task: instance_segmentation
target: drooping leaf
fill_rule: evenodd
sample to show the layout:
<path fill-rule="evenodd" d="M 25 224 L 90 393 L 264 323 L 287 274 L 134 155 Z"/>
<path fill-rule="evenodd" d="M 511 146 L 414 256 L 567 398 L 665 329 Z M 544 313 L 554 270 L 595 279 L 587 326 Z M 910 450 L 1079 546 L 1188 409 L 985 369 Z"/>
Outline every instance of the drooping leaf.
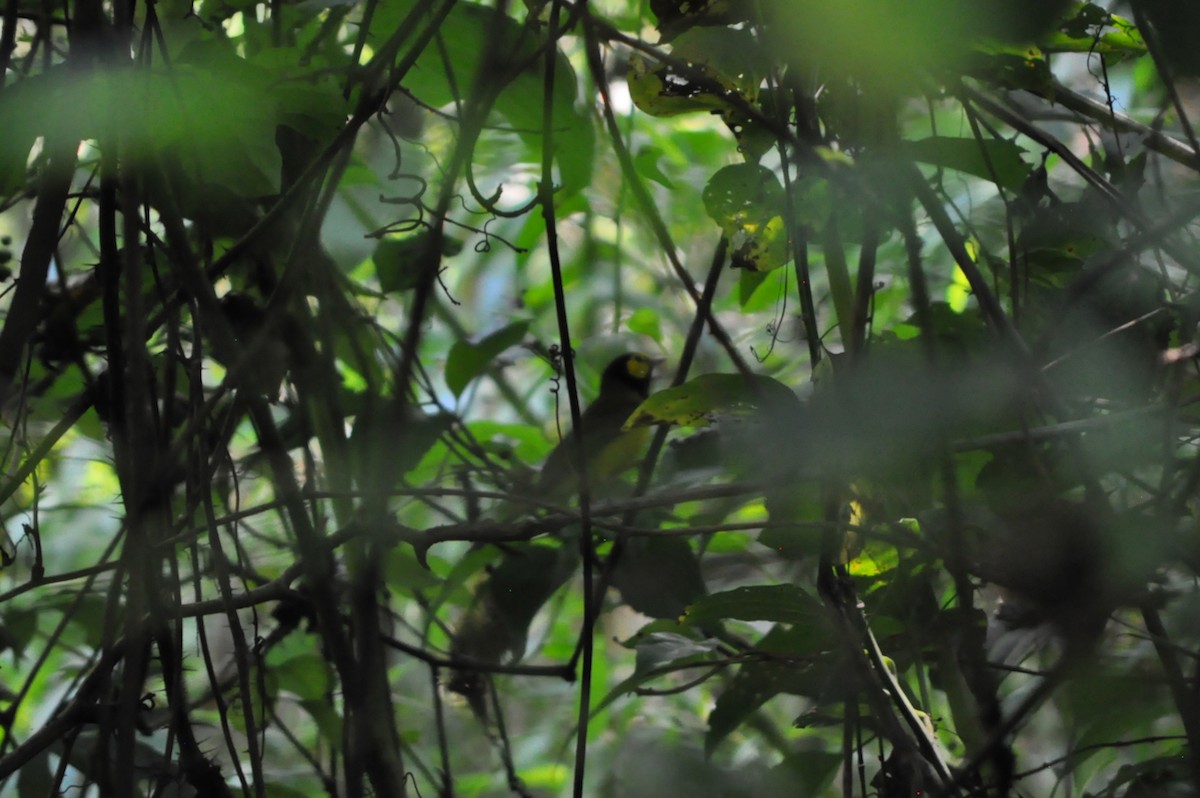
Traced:
<path fill-rule="evenodd" d="M 912 158 L 919 162 L 951 169 L 996 182 L 1002 187 L 1012 190 L 1020 189 L 1032 168 L 1021 159 L 1023 149 L 1011 141 L 991 139 L 981 142 L 971 138 L 959 138 L 944 136 L 933 136 L 905 143 L 905 149 Z"/>
<path fill-rule="evenodd" d="M 668 189 L 674 189 L 675 185 L 662 171 L 659 165 L 659 161 L 662 155 L 662 151 L 659 147 L 648 146 L 640 149 L 634 158 L 634 165 L 637 171 L 644 177 L 658 183 Z"/>
<path fill-rule="evenodd" d="M 498 355 L 521 342 L 527 333 L 530 325 L 528 319 L 513 322 L 474 343 L 460 339 L 452 345 L 446 361 L 445 376 L 447 386 L 456 397 L 461 395 L 468 384 L 485 371 Z"/>

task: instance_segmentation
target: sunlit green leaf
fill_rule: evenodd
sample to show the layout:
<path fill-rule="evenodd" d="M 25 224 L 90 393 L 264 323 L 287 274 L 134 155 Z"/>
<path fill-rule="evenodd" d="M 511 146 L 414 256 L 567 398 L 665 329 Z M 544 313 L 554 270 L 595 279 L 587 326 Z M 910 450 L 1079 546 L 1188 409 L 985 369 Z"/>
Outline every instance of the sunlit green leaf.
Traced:
<path fill-rule="evenodd" d="M 789 262 L 791 255 L 786 226 L 782 215 L 785 211 L 783 189 L 776 175 L 765 167 L 754 164 L 735 164 L 723 168 L 714 175 L 705 187 L 703 197 L 708 214 L 729 238 L 732 246 L 731 256 L 734 266 L 759 271 L 768 271 Z"/>
<path fill-rule="evenodd" d="M 705 426 L 718 417 L 741 416 L 752 415 L 767 407 L 790 405 L 797 401 L 790 389 L 769 377 L 756 376 L 750 380 L 740 375 L 707 374 L 693 379 L 682 385 L 656 393 L 644 402 L 625 424 L 626 428 L 655 424 L 673 424 L 687 426 Z"/>

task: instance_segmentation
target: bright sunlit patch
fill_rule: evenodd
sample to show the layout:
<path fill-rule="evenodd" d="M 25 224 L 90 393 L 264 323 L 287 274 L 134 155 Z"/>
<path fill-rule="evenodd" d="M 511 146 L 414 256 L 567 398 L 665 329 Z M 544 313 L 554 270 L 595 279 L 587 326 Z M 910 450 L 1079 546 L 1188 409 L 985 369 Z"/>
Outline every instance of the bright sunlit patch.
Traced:
<path fill-rule="evenodd" d="M 633 104 L 628 84 L 622 80 L 611 84 L 609 88 L 609 96 L 610 104 L 615 114 L 620 115 L 627 115 L 633 110 Z"/>
<path fill-rule="evenodd" d="M 94 460 L 87 463 L 81 479 L 77 482 L 77 491 L 74 497 L 75 501 L 85 505 L 98 505 L 114 501 L 120 496 L 121 491 L 119 481 L 114 467 L 110 462 L 99 460 Z"/>
<path fill-rule="evenodd" d="M 231 38 L 237 38 L 241 36 L 245 33 L 245 26 L 242 12 L 237 12 L 229 17 L 224 23 L 226 35 Z"/>
<path fill-rule="evenodd" d="M 945 301 L 955 313 L 962 313 L 966 308 L 971 295 L 971 288 L 966 276 L 960 267 L 956 266 L 952 276 L 952 280 L 945 293 Z M 980 253 L 980 249 L 977 239 L 969 238 L 965 243 L 965 247 L 972 261 L 977 261 Z"/>

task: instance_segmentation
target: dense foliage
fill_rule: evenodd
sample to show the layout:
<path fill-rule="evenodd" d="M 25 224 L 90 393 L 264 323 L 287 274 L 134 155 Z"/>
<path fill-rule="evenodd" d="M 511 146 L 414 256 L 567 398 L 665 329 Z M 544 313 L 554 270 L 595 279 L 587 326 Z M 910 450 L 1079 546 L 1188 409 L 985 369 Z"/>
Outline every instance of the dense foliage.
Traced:
<path fill-rule="evenodd" d="M 923 0 L 602 0 L 199 1 L 8 0 L 0 17 L 0 207 L 3 568 L 0 572 L 0 795 L 691 795 L 1195 795 L 1200 789 L 1198 326 L 1194 108 L 1200 16 L 1189 4 Z M 550 489 L 536 469 L 595 394 L 601 369 L 626 350 L 658 359 L 656 390 L 627 425 L 654 432 L 644 458 L 621 479 Z"/>

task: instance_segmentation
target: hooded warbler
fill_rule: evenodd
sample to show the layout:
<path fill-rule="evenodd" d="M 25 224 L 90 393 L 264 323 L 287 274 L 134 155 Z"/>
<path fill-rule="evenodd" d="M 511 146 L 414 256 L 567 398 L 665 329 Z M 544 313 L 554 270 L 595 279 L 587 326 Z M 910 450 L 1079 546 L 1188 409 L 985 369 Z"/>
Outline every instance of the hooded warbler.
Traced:
<path fill-rule="evenodd" d="M 578 547 L 569 545 L 552 546 L 527 544 L 508 545 L 499 561 L 490 569 L 486 580 L 476 587 L 472 605 L 460 620 L 454 634 L 450 653 L 456 658 L 492 663 L 523 654 L 527 631 L 536 613 L 573 574 L 578 563 Z M 538 495 L 551 501 L 566 499 L 577 489 L 576 456 L 577 436 L 582 436 L 591 489 L 603 492 L 607 484 L 638 462 L 648 434 L 648 427 L 625 431 L 622 426 L 648 396 L 654 364 L 645 354 L 627 353 L 610 362 L 602 374 L 598 396 L 582 414 L 577 430 L 573 430 L 550 452 L 535 484 Z M 465 696 L 477 716 L 487 722 L 486 681 L 476 669 L 457 670 L 448 685 L 449 689 Z"/>
<path fill-rule="evenodd" d="M 542 468 L 537 483 L 537 491 L 544 496 L 562 498 L 578 488 L 578 476 L 576 472 L 576 438 L 582 436 L 589 486 L 593 489 L 603 486 L 638 462 L 649 434 L 649 428 L 623 429 L 625 423 L 637 408 L 648 397 L 655 363 L 647 356 L 636 352 L 622 355 L 610 362 L 602 373 L 598 396 L 581 415 L 578 430 L 573 430 L 551 451 Z"/>

